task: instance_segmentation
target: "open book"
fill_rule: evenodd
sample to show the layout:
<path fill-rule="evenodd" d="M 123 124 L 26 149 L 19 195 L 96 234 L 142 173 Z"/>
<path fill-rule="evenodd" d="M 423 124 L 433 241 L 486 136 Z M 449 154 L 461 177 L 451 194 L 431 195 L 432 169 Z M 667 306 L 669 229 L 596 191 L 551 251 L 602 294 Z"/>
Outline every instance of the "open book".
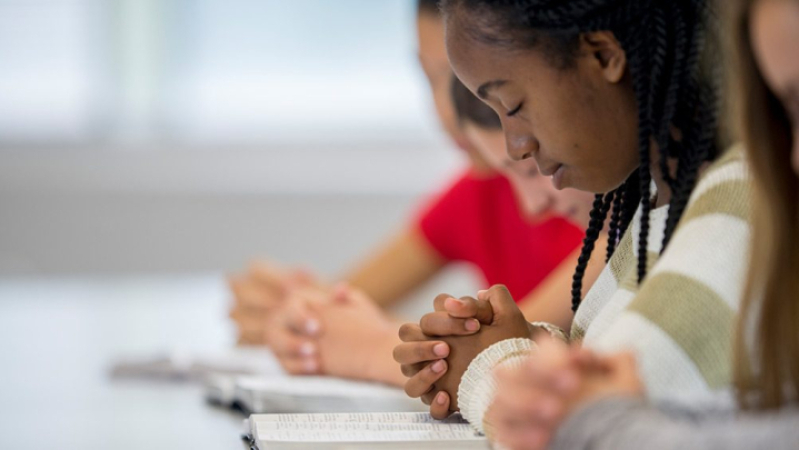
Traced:
<path fill-rule="evenodd" d="M 484 437 L 478 434 L 457 414 L 443 421 L 434 420 L 428 413 L 339 413 L 337 414 L 278 414 L 252 415 L 246 423 L 249 431 L 247 438 L 252 448 L 260 450 L 303 449 L 341 449 L 358 448 L 405 449 L 412 448 L 416 450 L 433 449 L 439 450 L 456 449 L 489 449 L 487 441 Z"/>
<path fill-rule="evenodd" d="M 113 378 L 165 379 L 181 381 L 201 381 L 210 376 L 219 375 L 246 375 L 277 374 L 284 373 L 271 351 L 262 347 L 234 347 L 223 351 L 209 352 L 204 353 L 175 351 L 149 355 L 122 357 L 113 363 L 110 373 Z"/>
<path fill-rule="evenodd" d="M 409 398 L 401 389 L 377 383 L 348 380 L 333 377 L 276 375 L 272 376 L 229 377 L 219 376 L 208 379 L 206 383 L 206 397 L 210 402 L 228 406 L 235 406 L 249 413 L 305 413 L 426 411 L 426 407 L 418 400 Z"/>

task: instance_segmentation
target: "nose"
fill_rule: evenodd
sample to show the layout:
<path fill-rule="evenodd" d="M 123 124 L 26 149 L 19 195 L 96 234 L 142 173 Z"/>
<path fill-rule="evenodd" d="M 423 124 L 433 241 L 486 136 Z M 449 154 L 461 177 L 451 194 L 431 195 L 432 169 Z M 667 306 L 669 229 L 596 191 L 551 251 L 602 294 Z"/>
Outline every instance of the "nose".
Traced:
<path fill-rule="evenodd" d="M 502 124 L 505 131 L 506 145 L 506 150 L 509 157 L 515 161 L 519 161 L 531 158 L 538 150 L 538 143 L 536 139 L 528 133 L 524 133 L 523 131 L 516 128 L 509 120 Z"/>

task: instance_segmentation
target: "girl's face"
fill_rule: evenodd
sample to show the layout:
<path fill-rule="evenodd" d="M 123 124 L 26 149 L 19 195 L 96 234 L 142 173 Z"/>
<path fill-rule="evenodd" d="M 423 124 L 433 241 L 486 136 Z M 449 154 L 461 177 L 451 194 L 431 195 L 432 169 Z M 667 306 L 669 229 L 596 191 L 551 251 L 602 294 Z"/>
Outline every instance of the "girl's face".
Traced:
<path fill-rule="evenodd" d="M 791 121 L 793 133 L 792 164 L 795 172 L 799 175 L 799 116 L 799 0 L 759 0 L 754 5 L 751 24 L 752 47 L 762 74 L 771 91 L 777 96 L 783 105 Z"/>
<path fill-rule="evenodd" d="M 605 193 L 619 187 L 639 165 L 636 100 L 627 71 L 626 55 L 612 33 L 602 32 L 581 36 L 579 50 L 572 68 L 563 69 L 556 67 L 538 49 L 522 50 L 481 43 L 469 36 L 468 30 L 477 26 L 467 17 L 468 13 L 457 12 L 447 18 L 446 46 L 453 69 L 465 85 L 500 115 L 507 142 L 507 154 L 514 160 L 534 158 L 542 175 L 551 177 L 557 190 L 569 187 L 596 193 Z"/>
<path fill-rule="evenodd" d="M 593 195 L 589 193 L 572 189 L 568 189 L 560 191 L 556 190 L 548 178 L 541 175 L 534 161 L 530 159 L 519 161 L 513 161 L 507 156 L 506 149 L 505 136 L 501 130 L 494 131 L 485 129 L 467 123 L 463 128 L 466 136 L 487 163 L 499 172 L 505 175 L 512 185 L 525 217 L 531 221 L 540 220 L 550 213 L 566 218 L 577 226 L 585 228 L 588 224 L 593 199 Z"/>
<path fill-rule="evenodd" d="M 417 16 L 418 48 L 418 57 L 422 68 L 430 86 L 436 111 L 442 127 L 457 145 L 464 150 L 469 150 L 471 146 L 460 130 L 450 95 L 450 87 L 452 75 L 444 44 L 444 24 L 439 15 L 424 11 L 421 11 Z"/>

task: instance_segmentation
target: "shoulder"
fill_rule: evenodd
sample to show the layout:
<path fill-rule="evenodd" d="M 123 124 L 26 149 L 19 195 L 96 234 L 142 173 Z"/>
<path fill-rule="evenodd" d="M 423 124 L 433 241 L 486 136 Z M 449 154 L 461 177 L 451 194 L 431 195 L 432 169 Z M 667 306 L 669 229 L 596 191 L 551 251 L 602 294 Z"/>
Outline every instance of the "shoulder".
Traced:
<path fill-rule="evenodd" d="M 751 201 L 752 181 L 749 172 L 749 168 L 745 158 L 742 146 L 738 145 L 729 149 L 718 159 L 709 166 L 702 175 L 693 192 L 683 219 L 700 216 L 706 213 L 727 213 L 748 220 Z"/>
<path fill-rule="evenodd" d="M 752 187 L 748 166 L 744 154 L 742 146 L 738 145 L 729 149 L 706 169 L 699 180 L 692 194 L 687 208 L 681 220 L 681 225 L 703 217 L 720 214 L 734 217 L 746 221 L 750 220 L 751 196 Z"/>

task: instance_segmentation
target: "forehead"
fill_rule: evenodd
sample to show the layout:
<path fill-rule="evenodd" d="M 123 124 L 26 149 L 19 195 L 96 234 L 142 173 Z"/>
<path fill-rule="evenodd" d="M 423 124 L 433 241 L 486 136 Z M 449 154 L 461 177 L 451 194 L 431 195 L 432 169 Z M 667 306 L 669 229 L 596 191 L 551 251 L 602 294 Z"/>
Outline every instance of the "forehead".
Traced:
<path fill-rule="evenodd" d="M 453 71 L 464 84 L 477 95 L 477 90 L 482 84 L 499 80 L 510 81 L 533 77 L 545 71 L 553 70 L 540 53 L 534 49 L 516 49 L 504 44 L 490 44 L 476 38 L 470 30 L 474 30 L 475 24 L 465 20 L 457 14 L 447 16 L 445 32 L 445 38 L 446 48 Z"/>

